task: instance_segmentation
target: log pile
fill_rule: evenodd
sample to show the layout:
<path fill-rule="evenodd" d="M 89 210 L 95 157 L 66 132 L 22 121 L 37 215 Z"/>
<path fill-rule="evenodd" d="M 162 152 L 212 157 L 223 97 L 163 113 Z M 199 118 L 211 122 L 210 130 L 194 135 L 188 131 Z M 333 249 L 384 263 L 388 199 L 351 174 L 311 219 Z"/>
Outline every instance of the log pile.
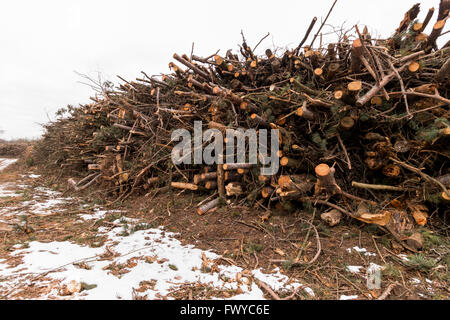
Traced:
<path fill-rule="evenodd" d="M 122 201 L 131 194 L 148 194 L 177 189 L 211 195 L 198 206 L 198 214 L 204 214 L 217 206 L 236 203 L 269 209 L 273 207 L 288 211 L 305 206 L 319 206 L 323 211 L 330 210 L 325 216 L 333 225 L 341 214 L 385 228 L 403 240 L 414 225 L 426 223 L 427 211 L 434 210 L 444 212 L 450 199 L 449 144 L 450 140 L 449 101 L 450 42 L 439 49 L 436 43 L 449 16 L 450 0 L 441 0 L 433 27 L 431 22 L 436 10 L 430 8 L 424 21 L 418 21 L 419 3 L 409 10 L 392 36 L 387 39 L 375 39 L 367 30 L 354 25 L 353 32 L 340 35 L 337 42 L 324 45 L 316 45 L 325 19 L 317 32 L 312 36 L 317 19 L 313 19 L 300 44 L 295 48 L 282 52 L 267 49 L 264 55 L 257 55 L 242 34 L 242 44 L 237 53 L 231 50 L 206 56 L 174 54 L 169 66 L 173 73 L 155 77 L 142 72 L 142 77 L 132 81 L 123 80 L 117 89 L 109 83 L 96 83 L 97 94 L 90 104 L 62 109 L 58 120 L 45 126 L 46 132 L 36 149 L 48 166 L 61 168 L 72 177 L 70 184 L 76 191 L 96 184 L 104 188 L 106 194 Z M 176 165 L 171 161 L 171 151 L 177 143 L 170 137 L 175 128 L 194 132 L 194 121 L 202 121 L 203 129 L 216 129 L 223 133 L 228 129 L 278 129 L 280 146 L 278 152 L 280 171 L 270 176 L 260 174 L 261 163 L 184 164 Z M 200 141 L 201 153 L 210 142 Z M 217 159 L 224 159 L 226 154 L 216 154 Z M 423 33 L 429 23 L 430 34 Z"/>

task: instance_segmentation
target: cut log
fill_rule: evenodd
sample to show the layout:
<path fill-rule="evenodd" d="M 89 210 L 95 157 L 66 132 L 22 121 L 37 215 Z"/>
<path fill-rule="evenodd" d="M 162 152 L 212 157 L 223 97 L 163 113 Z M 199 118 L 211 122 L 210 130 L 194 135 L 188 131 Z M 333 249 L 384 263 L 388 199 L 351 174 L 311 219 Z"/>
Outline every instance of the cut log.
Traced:
<path fill-rule="evenodd" d="M 250 118 L 258 124 L 266 128 L 269 128 L 270 130 L 270 126 L 269 122 L 268 122 L 260 116 L 255 113 L 251 114 Z"/>
<path fill-rule="evenodd" d="M 416 40 L 414 41 L 421 42 L 427 39 L 428 37 L 428 35 L 424 33 L 420 33 L 416 35 L 414 39 Z"/>
<path fill-rule="evenodd" d="M 248 169 L 253 167 L 254 165 L 255 164 L 245 163 L 227 163 L 223 165 L 223 169 L 227 171 L 228 170 L 244 169 Z"/>
<path fill-rule="evenodd" d="M 414 73 L 418 71 L 420 67 L 420 64 L 418 62 L 414 61 L 412 62 L 408 65 L 408 70 L 412 73 Z"/>
<path fill-rule="evenodd" d="M 98 164 L 88 164 L 88 170 L 100 170 L 102 169 L 100 165 Z"/>
<path fill-rule="evenodd" d="M 317 190 L 316 188 L 317 191 L 323 188 L 328 192 L 332 194 L 339 193 L 341 192 L 341 189 L 337 184 L 334 177 L 334 172 L 335 172 L 334 168 L 331 168 L 326 164 L 323 163 L 318 165 L 315 168 L 315 172 L 318 179 Z"/>
<path fill-rule="evenodd" d="M 212 180 L 208 180 L 210 181 L 206 181 L 205 186 L 205 188 L 209 190 L 216 189 L 218 185 L 217 182 L 218 181 Z"/>
<path fill-rule="evenodd" d="M 413 28 L 413 31 L 417 32 L 421 32 L 423 24 L 424 23 L 417 22 L 419 23 L 416 23 L 414 24 L 412 30 Z"/>
<path fill-rule="evenodd" d="M 241 183 L 235 182 L 230 182 L 232 183 L 228 183 L 225 187 L 226 191 L 226 195 L 230 197 L 233 196 L 238 196 L 243 194 L 243 189 Z"/>
<path fill-rule="evenodd" d="M 342 218 L 342 213 L 339 211 L 335 209 L 330 210 L 332 211 L 323 212 L 321 215 L 321 219 L 327 223 L 331 227 L 336 225 L 339 224 Z"/>
<path fill-rule="evenodd" d="M 370 100 L 372 105 L 381 106 L 383 103 L 383 99 L 379 96 L 375 96 Z"/>
<path fill-rule="evenodd" d="M 240 181 L 242 179 L 242 175 L 238 174 L 237 172 L 229 171 L 225 171 L 224 173 L 224 177 L 225 181 Z"/>
<path fill-rule="evenodd" d="M 147 184 L 150 186 L 154 186 L 159 184 L 161 180 L 160 179 L 159 177 L 153 177 L 148 179 L 147 180 Z"/>
<path fill-rule="evenodd" d="M 327 79 L 328 81 L 334 79 L 335 76 L 339 70 L 340 65 L 337 63 L 332 63 L 328 66 L 327 73 Z"/>
<path fill-rule="evenodd" d="M 308 176 L 304 175 L 282 175 L 278 178 L 278 182 L 279 188 L 283 191 L 298 191 L 298 192 L 303 194 L 309 192 L 313 188 L 314 184 L 313 182 Z"/>
<path fill-rule="evenodd" d="M 398 177 L 401 171 L 400 172 L 400 167 L 397 165 L 391 164 L 383 167 L 382 172 L 385 176 L 390 177 Z"/>
<path fill-rule="evenodd" d="M 261 194 L 263 198 L 267 198 L 271 196 L 270 195 L 274 192 L 274 189 L 272 187 L 268 186 L 264 187 L 261 191 Z"/>
<path fill-rule="evenodd" d="M 423 245 L 423 238 L 421 233 L 417 232 L 414 233 L 406 239 L 406 241 L 407 245 L 416 250 L 418 250 L 422 249 Z"/>
<path fill-rule="evenodd" d="M 315 70 L 314 68 L 314 73 L 317 77 L 321 77 L 323 73 L 323 69 L 321 68 L 316 68 Z"/>
<path fill-rule="evenodd" d="M 340 129 L 344 130 L 345 131 L 350 131 L 353 127 L 355 123 L 355 120 L 354 122 L 353 118 L 347 116 L 342 118 L 339 125 Z"/>
<path fill-rule="evenodd" d="M 293 168 L 299 167 L 300 166 L 302 161 L 300 160 L 295 159 L 284 156 L 284 157 L 281 158 L 280 161 L 281 166 L 287 166 Z"/>
<path fill-rule="evenodd" d="M 179 189 L 182 189 L 195 191 L 199 190 L 199 186 L 194 184 L 181 182 L 171 182 L 171 187 Z"/>
<path fill-rule="evenodd" d="M 202 215 L 206 213 L 212 209 L 216 207 L 217 207 L 220 202 L 220 197 L 217 198 L 206 203 L 197 209 L 197 213 L 200 215 Z"/>
<path fill-rule="evenodd" d="M 217 171 L 213 172 L 210 172 L 199 174 L 194 175 L 194 183 L 197 184 L 198 184 L 204 181 L 209 180 L 217 179 Z"/>
<path fill-rule="evenodd" d="M 314 113 L 307 108 L 307 103 L 308 102 L 304 101 L 302 107 L 299 107 L 296 111 L 296 115 L 304 118 L 308 120 L 313 120 L 314 118 Z"/>
<path fill-rule="evenodd" d="M 363 202 L 359 204 L 357 211 L 353 218 L 355 218 L 366 223 L 375 224 L 382 226 L 384 226 L 388 224 L 391 220 L 391 211 L 387 210 L 382 210 L 376 213 L 370 213 L 367 204 Z"/>
<path fill-rule="evenodd" d="M 351 72 L 354 73 L 359 73 L 361 69 L 361 55 L 363 50 L 363 46 L 360 39 L 359 38 L 354 40 L 352 44 L 351 57 Z"/>
<path fill-rule="evenodd" d="M 432 48 L 437 49 L 436 41 L 437 39 L 441 34 L 444 27 L 446 23 L 447 18 L 441 20 L 439 20 L 434 24 L 433 29 L 429 36 L 428 36 L 426 44 L 427 46 Z"/>
<path fill-rule="evenodd" d="M 351 81 L 347 86 L 349 92 L 356 94 L 358 92 L 362 89 L 362 85 L 361 81 Z"/>

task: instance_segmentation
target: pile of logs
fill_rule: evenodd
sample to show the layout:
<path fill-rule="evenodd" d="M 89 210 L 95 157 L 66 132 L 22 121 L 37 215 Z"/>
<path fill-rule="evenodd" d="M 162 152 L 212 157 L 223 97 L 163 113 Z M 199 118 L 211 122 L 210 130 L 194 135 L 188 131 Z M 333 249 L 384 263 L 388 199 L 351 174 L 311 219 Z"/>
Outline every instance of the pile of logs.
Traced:
<path fill-rule="evenodd" d="M 36 148 L 47 165 L 64 169 L 71 177 L 70 184 L 76 191 L 96 184 L 104 188 L 106 194 L 122 200 L 134 193 L 153 195 L 158 192 L 180 189 L 211 195 L 198 206 L 198 213 L 203 214 L 218 206 L 233 202 L 267 209 L 276 208 L 287 211 L 305 206 L 317 206 L 322 209 L 324 220 L 334 225 L 344 215 L 386 228 L 401 239 L 417 224 L 425 225 L 429 208 L 444 212 L 450 198 L 450 174 L 448 165 L 450 134 L 449 107 L 450 41 L 440 48 L 436 44 L 449 17 L 450 0 L 442 0 L 436 14 L 432 7 L 423 21 L 418 21 L 419 3 L 409 10 L 392 36 L 387 39 L 374 39 L 366 29 L 355 26 L 349 32 L 339 35 L 338 42 L 315 46 L 326 18 L 313 36 L 315 17 L 298 47 L 280 53 L 267 49 L 262 57 L 254 53 L 261 41 L 252 49 L 243 34 L 238 54 L 229 49 L 223 56 L 218 52 L 206 57 L 174 54 L 169 66 L 174 73 L 155 77 L 142 72 L 142 77 L 132 81 L 123 80 L 117 89 L 109 83 L 95 83 L 98 93 L 90 104 L 62 109 L 58 120 L 45 126 L 46 133 Z M 205 129 L 279 129 L 280 149 L 278 153 L 280 168 L 277 174 L 266 176 L 260 174 L 260 164 L 232 163 L 213 165 L 186 164 L 176 165 L 171 161 L 171 152 L 176 143 L 170 138 L 173 130 L 183 128 L 193 133 L 195 121 L 201 121 Z M 432 16 L 437 16 L 436 22 L 431 26 Z"/>

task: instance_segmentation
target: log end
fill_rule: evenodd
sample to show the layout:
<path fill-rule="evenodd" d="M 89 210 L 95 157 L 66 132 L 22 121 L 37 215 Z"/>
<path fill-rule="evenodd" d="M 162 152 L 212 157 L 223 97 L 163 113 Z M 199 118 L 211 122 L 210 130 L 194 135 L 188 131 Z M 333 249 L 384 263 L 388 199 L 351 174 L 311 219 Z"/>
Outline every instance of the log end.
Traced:
<path fill-rule="evenodd" d="M 321 163 L 323 164 L 320 164 L 315 167 L 315 171 L 316 175 L 320 177 L 324 177 L 329 175 L 331 171 L 331 169 L 327 164 Z M 280 162 L 281 164 L 281 161 Z"/>

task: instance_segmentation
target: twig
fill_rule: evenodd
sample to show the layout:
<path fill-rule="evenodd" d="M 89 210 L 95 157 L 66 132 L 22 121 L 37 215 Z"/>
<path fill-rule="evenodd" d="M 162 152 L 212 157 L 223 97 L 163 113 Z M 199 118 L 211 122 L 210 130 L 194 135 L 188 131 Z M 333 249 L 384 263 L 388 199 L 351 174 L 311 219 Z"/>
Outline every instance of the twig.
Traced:
<path fill-rule="evenodd" d="M 320 27 L 314 37 L 310 45 L 310 47 L 312 47 L 315 40 L 319 34 L 321 30 L 325 24 L 334 7 L 337 2 L 337 0 L 335 0 L 328 13 L 326 17 L 322 23 Z"/>
<path fill-rule="evenodd" d="M 254 52 L 259 45 L 260 45 L 262 41 L 266 39 L 270 34 L 270 32 L 268 32 L 267 35 L 266 35 L 257 43 L 252 51 Z"/>
<path fill-rule="evenodd" d="M 353 214 L 346 210 L 336 205 L 324 200 L 312 200 L 306 199 L 304 200 L 300 199 L 300 201 L 308 202 L 313 204 L 317 203 L 326 205 L 339 211 L 353 218 L 354 218 Z"/>
<path fill-rule="evenodd" d="M 372 184 L 367 184 L 354 181 L 352 181 L 352 186 L 355 187 L 364 189 L 381 190 L 400 191 L 406 191 L 406 189 L 399 187 L 386 185 Z"/>
<path fill-rule="evenodd" d="M 387 298 L 387 297 L 395 287 L 399 285 L 399 283 L 397 282 L 393 282 L 395 283 L 390 284 L 386 289 L 377 299 L 378 300 L 383 300 Z"/>
<path fill-rule="evenodd" d="M 450 105 L 450 100 L 443 97 L 437 94 L 434 95 L 417 92 L 415 92 L 410 90 L 405 92 L 406 95 L 417 96 L 434 99 L 442 102 L 446 104 L 446 105 Z M 390 92 L 389 95 L 394 95 L 399 94 L 399 92 Z M 411 113 L 417 113 L 422 111 L 425 110 L 424 108 L 423 110 L 421 110 L 413 112 Z"/>
<path fill-rule="evenodd" d="M 447 189 L 441 182 L 434 178 L 424 173 L 420 170 L 410 165 L 403 162 L 390 157 L 389 159 L 400 165 L 406 169 L 407 169 L 420 175 L 425 179 L 429 181 L 433 182 L 441 187 L 444 192 L 449 197 L 450 197 L 450 193 Z"/>
<path fill-rule="evenodd" d="M 315 233 L 317 241 L 317 251 L 315 255 L 308 263 L 308 264 L 312 264 L 313 263 L 317 260 L 320 255 L 321 251 L 321 246 L 320 237 L 317 228 L 310 222 L 304 219 L 301 218 L 299 219 L 310 225 L 313 229 Z M 302 249 L 296 259 L 298 259 L 299 258 L 301 253 L 303 250 L 304 246 L 302 246 Z"/>
<path fill-rule="evenodd" d="M 314 17 L 311 22 L 306 32 L 304 37 L 300 43 L 294 51 L 294 55 L 298 55 L 299 51 L 301 48 L 301 47 L 307 39 L 315 24 L 317 20 L 317 17 Z"/>
<path fill-rule="evenodd" d="M 402 77 L 400 75 L 398 71 L 394 66 L 390 60 L 389 63 L 389 64 L 391 68 L 394 72 L 396 76 L 399 81 L 402 94 L 404 99 L 406 111 L 409 119 L 412 118 L 412 114 L 410 113 L 409 106 L 408 102 L 405 88 Z"/>
<path fill-rule="evenodd" d="M 377 245 L 375 239 L 373 235 L 372 238 L 372 239 L 374 243 L 376 249 L 380 257 L 384 263 L 385 265 L 386 263 L 386 262 Z"/>
<path fill-rule="evenodd" d="M 381 80 L 379 84 L 377 84 L 370 89 L 365 95 L 361 97 L 356 101 L 356 105 L 361 106 L 367 103 L 371 98 L 377 94 L 377 92 L 386 86 L 392 79 L 398 73 L 402 71 L 406 68 L 406 64 L 399 68 L 394 71 L 393 71 L 387 75 L 382 79 Z"/>
<path fill-rule="evenodd" d="M 351 162 L 346 149 L 344 144 L 339 134 L 336 135 L 340 144 L 342 148 L 347 161 L 348 166 L 349 170 L 352 170 Z"/>
<path fill-rule="evenodd" d="M 268 293 L 271 295 L 274 300 L 281 300 L 281 299 L 267 284 L 262 281 L 256 279 L 256 282 L 260 288 L 264 289 Z"/>

